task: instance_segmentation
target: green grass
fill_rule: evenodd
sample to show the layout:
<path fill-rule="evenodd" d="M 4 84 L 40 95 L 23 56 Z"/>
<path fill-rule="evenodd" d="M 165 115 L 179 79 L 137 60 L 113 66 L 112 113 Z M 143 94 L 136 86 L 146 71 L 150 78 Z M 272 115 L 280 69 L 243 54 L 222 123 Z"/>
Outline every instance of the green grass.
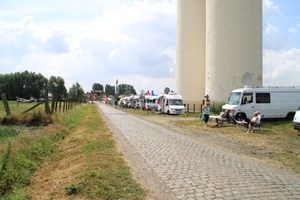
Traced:
<path fill-rule="evenodd" d="M 31 186 L 33 179 L 33 175 L 39 167 L 47 161 L 47 166 L 54 166 L 50 169 L 54 169 L 58 164 L 64 162 L 66 166 L 72 166 L 74 158 L 81 158 L 78 161 L 81 166 L 75 176 L 70 174 L 72 181 L 66 185 L 59 185 L 65 189 L 65 194 L 70 195 L 76 195 L 83 198 L 104 199 L 144 199 L 146 195 L 146 191 L 142 188 L 132 176 L 131 171 L 123 159 L 123 155 L 117 149 L 114 138 L 107 126 L 105 120 L 101 118 L 98 109 L 95 104 L 85 104 L 76 107 L 65 113 L 54 115 L 54 124 L 45 127 L 3 126 L 0 129 L 0 199 L 28 199 L 32 198 L 32 190 Z M 11 106 L 12 113 L 20 113 L 28 108 L 29 104 L 19 104 L 19 106 Z M 66 151 L 64 145 L 63 141 L 73 145 L 72 151 Z M 48 177 L 50 181 L 52 177 Z M 48 197 L 51 199 L 56 197 Z"/>

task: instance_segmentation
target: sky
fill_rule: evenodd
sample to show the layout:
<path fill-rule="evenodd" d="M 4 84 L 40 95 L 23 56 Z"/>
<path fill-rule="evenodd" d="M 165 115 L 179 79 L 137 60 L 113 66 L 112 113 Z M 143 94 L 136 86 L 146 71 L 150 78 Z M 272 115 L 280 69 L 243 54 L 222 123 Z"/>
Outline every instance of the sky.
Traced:
<path fill-rule="evenodd" d="M 59 76 L 63 78 L 67 89 L 77 82 L 82 86 L 85 92 L 90 92 L 94 83 L 115 85 L 116 81 L 120 84 L 128 84 L 133 86 L 137 92 L 150 90 L 157 94 L 162 93 L 166 87 L 175 90 L 176 57 L 176 0 L 62 0 L 53 0 L 49 1 L 43 0 L 0 0 L 0 74 L 6 74 L 27 71 L 40 73 L 47 78 L 51 76 Z M 300 86 L 300 0 L 263 0 L 263 86 Z"/>

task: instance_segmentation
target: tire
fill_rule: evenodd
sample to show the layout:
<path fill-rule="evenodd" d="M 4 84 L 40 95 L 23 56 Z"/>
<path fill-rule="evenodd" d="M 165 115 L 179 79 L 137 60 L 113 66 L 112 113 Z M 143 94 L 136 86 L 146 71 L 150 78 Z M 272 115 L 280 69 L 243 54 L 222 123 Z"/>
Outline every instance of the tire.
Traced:
<path fill-rule="evenodd" d="M 288 113 L 287 117 L 285 118 L 289 121 L 292 121 L 294 117 L 295 113 Z"/>
<path fill-rule="evenodd" d="M 239 113 L 241 114 L 236 114 L 235 117 L 238 121 L 241 121 L 246 120 L 246 115 L 243 113 Z"/>

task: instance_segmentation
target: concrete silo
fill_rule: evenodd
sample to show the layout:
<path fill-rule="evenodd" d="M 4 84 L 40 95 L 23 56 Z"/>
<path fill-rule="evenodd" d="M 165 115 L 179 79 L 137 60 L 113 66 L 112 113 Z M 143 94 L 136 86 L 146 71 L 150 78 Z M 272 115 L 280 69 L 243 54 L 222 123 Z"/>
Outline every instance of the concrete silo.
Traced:
<path fill-rule="evenodd" d="M 252 75 L 252 82 L 248 85 L 255 86 L 262 86 L 262 0 L 206 0 L 206 75 L 205 92 L 209 93 L 212 101 L 216 101 L 227 100 L 232 89 L 243 87 L 242 78 L 246 71 Z"/>
<path fill-rule="evenodd" d="M 206 24 L 205 15 L 205 0 L 177 0 L 177 42 L 176 65 L 176 89 L 175 91 L 179 94 L 181 94 L 185 103 L 193 104 L 193 103 L 197 104 L 201 103 L 203 98 L 205 94 L 205 50 L 206 52 L 205 37 L 206 32 L 205 29 Z"/>

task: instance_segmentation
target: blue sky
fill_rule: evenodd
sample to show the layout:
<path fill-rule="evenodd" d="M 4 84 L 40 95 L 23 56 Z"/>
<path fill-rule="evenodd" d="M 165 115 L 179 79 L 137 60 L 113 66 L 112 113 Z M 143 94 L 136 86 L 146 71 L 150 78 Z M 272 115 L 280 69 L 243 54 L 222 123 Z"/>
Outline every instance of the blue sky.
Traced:
<path fill-rule="evenodd" d="M 91 90 L 93 83 L 115 85 L 116 78 L 120 84 L 128 84 L 133 85 L 138 93 L 142 90 L 152 90 L 156 93 L 162 93 L 165 87 L 175 89 L 176 23 L 176 0 L 142 0 L 138 1 L 128 0 L 58 0 L 47 1 L 35 0 L 0 0 L 0 74 L 19 72 L 26 70 L 42 74 L 49 79 L 50 75 L 63 77 L 68 90 L 76 81 L 83 87 L 86 92 Z M 285 85 L 300 86 L 300 0 L 263 0 L 263 42 L 264 46 L 263 57 L 263 71 L 264 85 Z"/>

